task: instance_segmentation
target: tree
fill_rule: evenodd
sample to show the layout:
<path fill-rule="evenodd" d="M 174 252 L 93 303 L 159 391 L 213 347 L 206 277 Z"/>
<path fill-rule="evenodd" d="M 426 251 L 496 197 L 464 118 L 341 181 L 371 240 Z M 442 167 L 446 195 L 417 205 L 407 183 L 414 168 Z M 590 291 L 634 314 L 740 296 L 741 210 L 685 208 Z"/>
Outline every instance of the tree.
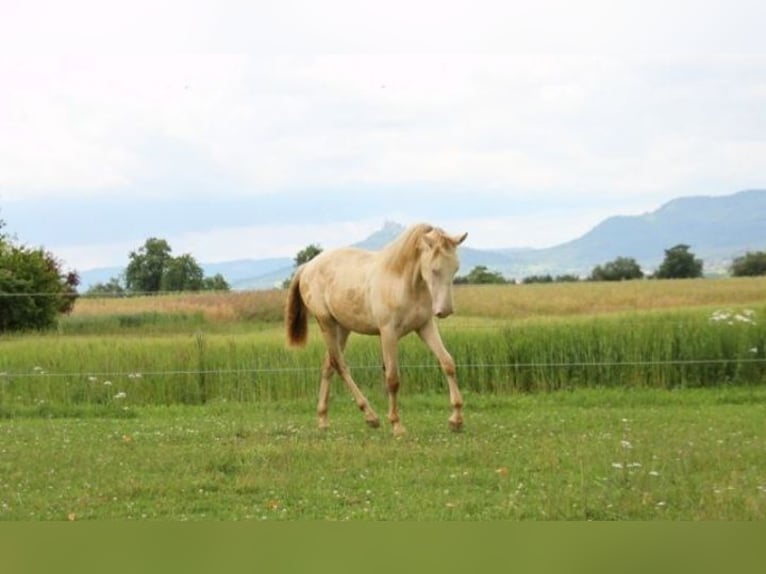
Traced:
<path fill-rule="evenodd" d="M 147 293 L 155 293 L 163 291 L 229 290 L 229 286 L 222 275 L 218 274 L 211 278 L 205 278 L 203 269 L 192 255 L 186 254 L 175 257 L 171 256 L 172 250 L 166 239 L 150 238 L 138 250 L 130 252 L 129 256 L 130 260 L 125 272 L 125 286 L 128 292 Z"/>
<path fill-rule="evenodd" d="M 703 264 L 702 260 L 695 258 L 694 254 L 689 251 L 690 246 L 685 244 L 679 244 L 669 249 L 665 250 L 665 257 L 654 276 L 659 279 L 670 279 L 693 278 L 702 277 L 703 268 Z"/>
<path fill-rule="evenodd" d="M 527 276 L 522 279 L 523 284 L 548 283 L 552 283 L 555 279 L 549 274 L 541 274 L 539 275 L 533 275 Z"/>
<path fill-rule="evenodd" d="M 89 287 L 85 295 L 96 296 L 103 295 L 122 296 L 126 294 L 126 290 L 121 283 L 119 277 L 111 277 L 107 283 L 97 283 Z"/>
<path fill-rule="evenodd" d="M 230 286 L 221 273 L 217 273 L 212 277 L 205 277 L 203 281 L 203 290 L 210 291 L 226 291 L 230 290 Z"/>
<path fill-rule="evenodd" d="M 558 283 L 573 282 L 579 282 L 581 278 L 577 275 L 573 274 L 564 274 L 558 275 L 553 280 Z"/>
<path fill-rule="evenodd" d="M 136 251 L 130 252 L 129 256 L 130 260 L 125 272 L 125 280 L 127 291 L 155 293 L 160 291 L 162 286 L 162 277 L 171 259 L 171 247 L 165 239 L 152 238 L 146 240 L 145 244 Z"/>
<path fill-rule="evenodd" d="M 617 281 L 639 279 L 643 278 L 644 274 L 639 265 L 634 258 L 622 257 L 618 257 L 612 261 L 608 262 L 603 265 L 598 265 L 593 268 L 590 276 L 590 280 L 595 281 Z"/>
<path fill-rule="evenodd" d="M 755 252 L 748 252 L 743 256 L 735 258 L 730 266 L 730 270 L 733 276 L 737 277 L 766 275 L 766 252 L 761 251 Z"/>
<path fill-rule="evenodd" d="M 306 247 L 297 253 L 294 259 L 294 265 L 296 268 L 305 263 L 306 263 L 321 253 L 322 249 L 319 245 L 315 244 L 311 244 Z"/>
<path fill-rule="evenodd" d="M 28 329 L 45 329 L 54 325 L 59 314 L 71 311 L 77 296 L 76 288 L 79 283 L 79 278 L 76 272 L 64 273 L 58 260 L 50 253 L 41 248 L 35 249 L 16 244 L 1 231 L 5 223 L 0 219 L 0 332 Z"/>
<path fill-rule="evenodd" d="M 297 270 L 297 268 L 319 255 L 324 250 L 317 244 L 311 244 L 298 252 L 294 258 L 294 269 Z M 285 279 L 282 284 L 282 288 L 288 288 L 294 275 L 295 271 L 294 270 L 290 277 Z"/>
<path fill-rule="evenodd" d="M 171 258 L 166 264 L 162 275 L 161 286 L 161 291 L 199 291 L 203 288 L 204 273 L 201 267 L 190 254 L 185 254 L 178 257 Z"/>
<path fill-rule="evenodd" d="M 503 284 L 507 282 L 501 273 L 496 271 L 490 271 L 485 265 L 477 265 L 465 276 L 456 278 L 454 282 L 457 284 Z"/>

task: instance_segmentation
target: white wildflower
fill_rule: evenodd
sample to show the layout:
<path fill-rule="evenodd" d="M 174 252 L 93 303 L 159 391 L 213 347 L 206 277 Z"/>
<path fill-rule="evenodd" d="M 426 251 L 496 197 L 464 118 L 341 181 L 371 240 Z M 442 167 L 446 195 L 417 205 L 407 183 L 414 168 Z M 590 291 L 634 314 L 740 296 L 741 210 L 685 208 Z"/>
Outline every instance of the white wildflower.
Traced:
<path fill-rule="evenodd" d="M 621 440 L 621 446 L 625 449 L 632 449 L 632 444 L 627 440 Z"/>
<path fill-rule="evenodd" d="M 659 472 L 655 470 L 652 470 L 647 473 L 651 476 L 655 476 L 655 477 L 659 476 Z"/>
<path fill-rule="evenodd" d="M 117 400 L 121 400 L 126 398 L 127 396 L 125 392 L 123 392 L 121 391 L 114 395 L 114 399 Z"/>
<path fill-rule="evenodd" d="M 112 382 L 108 380 L 107 380 L 103 382 L 103 385 L 106 386 L 111 386 L 112 384 Z"/>
<path fill-rule="evenodd" d="M 744 323 L 752 325 L 756 325 L 755 316 L 755 312 L 751 309 L 746 309 L 740 312 L 735 312 L 728 310 L 717 310 L 713 312 L 709 318 L 709 321 L 719 323 L 725 322 L 726 324 L 733 325 L 736 323 Z"/>
<path fill-rule="evenodd" d="M 619 462 L 614 462 L 610 465 L 614 468 L 617 469 L 621 469 L 623 468 L 623 464 Z"/>

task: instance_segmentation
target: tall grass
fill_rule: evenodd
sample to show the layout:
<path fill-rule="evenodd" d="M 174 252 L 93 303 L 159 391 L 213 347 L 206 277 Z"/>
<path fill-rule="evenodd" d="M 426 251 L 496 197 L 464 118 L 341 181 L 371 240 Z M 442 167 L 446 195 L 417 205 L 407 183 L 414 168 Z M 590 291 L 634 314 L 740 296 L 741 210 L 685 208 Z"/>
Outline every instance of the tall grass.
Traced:
<path fill-rule="evenodd" d="M 74 321 L 114 315 L 126 317 L 150 314 L 192 316 L 200 317 L 207 323 L 262 322 L 276 322 L 281 321 L 286 291 L 276 289 L 253 291 L 213 292 L 162 294 L 151 296 L 121 297 L 96 297 L 86 296 L 78 298 L 71 316 L 63 319 L 61 326 L 65 329 Z"/>
<path fill-rule="evenodd" d="M 697 307 L 722 307 L 766 304 L 766 277 L 746 278 L 676 280 L 649 280 L 614 282 L 584 282 L 551 284 L 460 286 L 455 289 L 455 305 L 460 315 L 510 319 L 516 320 L 528 318 L 575 316 L 588 316 L 635 311 L 650 311 Z"/>
<path fill-rule="evenodd" d="M 605 314 L 620 312 L 661 310 L 706 306 L 734 306 L 766 304 L 766 277 L 745 278 L 658 281 L 590 282 L 551 284 L 462 286 L 455 287 L 455 304 L 458 316 L 517 320 L 531 318 Z M 150 313 L 165 315 L 201 315 L 209 327 L 219 322 L 229 327 L 235 323 L 247 323 L 250 328 L 259 324 L 281 322 L 286 290 L 270 290 L 241 292 L 191 293 L 151 296 L 110 298 L 82 297 L 77 300 L 73 313 L 62 321 L 62 329 L 67 330 L 72 321 L 109 315 L 129 316 Z"/>
<path fill-rule="evenodd" d="M 717 312 L 706 309 L 527 320 L 517 322 L 449 319 L 442 323 L 443 340 L 457 361 L 461 387 L 471 393 L 499 393 L 594 387 L 701 387 L 728 384 L 757 384 L 766 380 L 766 306 L 748 310 Z M 0 355 L 0 404 L 30 405 L 44 401 L 71 405 L 203 403 L 215 399 L 254 401 L 315 397 L 324 346 L 315 330 L 306 349 L 286 349 L 281 325 L 248 333 L 208 333 L 199 329 L 180 334 L 130 334 L 102 337 L 78 335 L 32 335 L 4 338 Z M 446 385 L 435 360 L 416 336 L 408 336 L 399 344 L 403 394 L 444 391 Z M 356 379 L 374 402 L 384 399 L 378 337 L 352 336 L 346 353 Z"/>

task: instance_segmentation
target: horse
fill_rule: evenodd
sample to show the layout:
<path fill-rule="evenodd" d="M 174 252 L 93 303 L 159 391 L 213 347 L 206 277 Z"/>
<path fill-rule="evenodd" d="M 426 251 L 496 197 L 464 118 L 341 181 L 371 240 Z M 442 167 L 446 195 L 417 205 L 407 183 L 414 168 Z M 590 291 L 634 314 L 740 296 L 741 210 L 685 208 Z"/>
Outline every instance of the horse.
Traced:
<path fill-rule="evenodd" d="M 448 383 L 452 413 L 448 420 L 451 430 L 461 430 L 463 400 L 457 383 L 455 362 L 444 346 L 434 317 L 444 318 L 453 313 L 452 283 L 459 266 L 457 247 L 467 238 L 467 233 L 457 236 L 448 235 L 443 229 L 422 222 L 410 227 L 380 251 L 371 251 L 350 247 L 324 251 L 297 269 L 290 283 L 285 310 L 285 322 L 288 346 L 304 346 L 307 340 L 309 311 L 315 318 L 327 349 L 322 365 L 317 413 L 319 429 L 328 428 L 329 386 L 332 375 L 336 372 L 346 384 L 369 426 L 377 428 L 380 424 L 379 418 L 354 381 L 344 357 L 344 349 L 351 332 L 380 336 L 384 375 L 389 400 L 388 417 L 394 436 L 402 435 L 406 431 L 401 422 L 397 402 L 400 379 L 397 354 L 398 340 L 414 330 L 435 356 Z"/>

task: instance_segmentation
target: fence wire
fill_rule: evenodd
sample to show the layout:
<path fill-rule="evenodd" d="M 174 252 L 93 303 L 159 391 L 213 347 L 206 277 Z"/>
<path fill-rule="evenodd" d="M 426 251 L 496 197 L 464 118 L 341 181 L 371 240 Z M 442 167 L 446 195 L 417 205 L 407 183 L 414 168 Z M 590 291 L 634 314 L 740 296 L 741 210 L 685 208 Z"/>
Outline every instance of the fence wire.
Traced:
<path fill-rule="evenodd" d="M 267 367 L 228 369 L 204 369 L 137 371 L 98 371 L 50 372 L 43 370 L 34 370 L 30 372 L 20 372 L 6 371 L 0 372 L 0 380 L 11 378 L 64 378 L 113 377 L 140 378 L 146 376 L 156 377 L 167 376 L 226 375 L 305 373 L 319 372 L 319 366 L 312 367 Z M 665 366 L 751 364 L 766 364 L 766 358 L 733 358 L 731 359 L 690 359 L 646 361 L 594 361 L 503 363 L 456 363 L 457 369 L 540 369 L 577 368 Z M 440 370 L 439 364 L 399 364 L 399 370 Z M 361 371 L 382 370 L 382 365 L 357 365 L 349 364 L 351 371 Z"/>

